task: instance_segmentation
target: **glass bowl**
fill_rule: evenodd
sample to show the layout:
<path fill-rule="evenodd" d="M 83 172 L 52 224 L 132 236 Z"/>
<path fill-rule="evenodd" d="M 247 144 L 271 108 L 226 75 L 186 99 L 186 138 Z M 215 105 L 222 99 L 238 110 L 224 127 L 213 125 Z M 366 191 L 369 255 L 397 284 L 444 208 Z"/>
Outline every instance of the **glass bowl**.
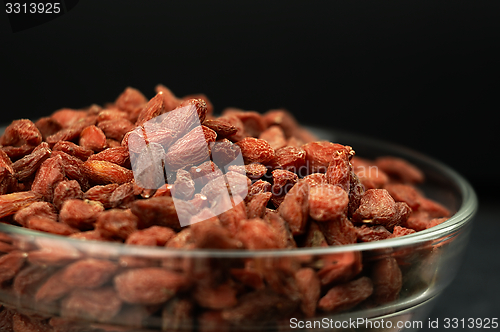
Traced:
<path fill-rule="evenodd" d="M 0 312 L 0 327 L 5 316 L 15 314 L 18 324 L 56 331 L 270 331 L 326 331 L 413 331 L 426 325 L 426 317 L 431 309 L 433 301 L 454 278 L 466 247 L 473 217 L 478 205 L 476 196 L 471 186 L 456 172 L 439 162 L 406 148 L 368 138 L 339 131 L 309 128 L 321 138 L 352 146 L 358 156 L 369 158 L 388 155 L 404 158 L 424 171 L 427 180 L 419 188 L 428 197 L 441 203 L 455 213 L 447 221 L 432 228 L 402 237 L 342 246 L 285 250 L 180 250 L 81 240 L 52 235 L 0 223 L 0 303 L 4 307 Z M 307 318 L 297 309 L 300 305 L 293 277 L 298 268 L 307 268 L 317 271 L 328 266 L 339 282 L 358 266 L 357 276 L 368 276 L 385 262 L 394 262 L 402 272 L 403 285 L 398 298 L 380 302 L 367 300 L 349 310 L 336 314 L 314 311 Z M 229 304 L 231 292 L 224 285 L 237 279 L 242 282 L 238 290 L 237 303 Z M 255 276 L 244 271 L 250 264 L 266 275 L 266 283 L 262 284 Z M 119 300 L 116 295 L 119 286 L 132 294 L 129 302 Z M 142 301 L 142 294 L 151 293 L 156 301 Z M 178 275 L 188 276 L 181 280 Z"/>

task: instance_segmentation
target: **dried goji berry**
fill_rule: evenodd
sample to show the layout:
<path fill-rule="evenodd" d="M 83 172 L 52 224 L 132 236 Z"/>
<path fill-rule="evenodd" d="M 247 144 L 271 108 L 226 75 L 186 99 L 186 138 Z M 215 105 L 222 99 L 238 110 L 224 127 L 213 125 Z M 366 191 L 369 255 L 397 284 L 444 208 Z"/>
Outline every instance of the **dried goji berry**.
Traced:
<path fill-rule="evenodd" d="M 212 309 L 222 309 L 229 308 L 235 306 L 238 302 L 237 297 L 237 289 L 230 283 L 224 283 L 214 287 L 206 286 L 208 285 L 199 284 L 193 291 L 193 297 L 198 304 L 202 307 Z"/>
<path fill-rule="evenodd" d="M 251 198 L 254 195 L 258 193 L 269 192 L 271 191 L 272 186 L 269 182 L 259 179 L 249 186 L 248 190 L 248 194 L 246 198 L 246 200 Z"/>
<path fill-rule="evenodd" d="M 325 184 L 329 183 L 327 181 L 326 174 L 324 173 L 313 173 L 304 177 L 303 180 L 307 182 L 311 187 L 321 184 Z"/>
<path fill-rule="evenodd" d="M 379 224 L 391 229 L 397 224 L 398 220 L 397 221 L 398 215 L 397 214 L 396 203 L 386 189 L 371 189 L 366 191 L 361 200 L 359 207 L 353 214 L 353 220 L 360 222 L 374 225 Z"/>
<path fill-rule="evenodd" d="M 29 265 L 24 268 L 15 276 L 12 287 L 16 295 L 20 297 L 29 297 L 34 296 L 37 290 L 41 285 L 49 276 L 53 274 L 54 268 L 49 267 L 45 266 L 33 265 Z"/>
<path fill-rule="evenodd" d="M 396 260 L 390 256 L 379 260 L 372 266 L 371 274 L 371 278 L 373 282 L 373 293 L 372 300 L 379 305 L 394 301 L 398 298 L 402 285 L 402 274 Z"/>
<path fill-rule="evenodd" d="M 261 114 L 254 111 L 245 111 L 238 109 L 232 108 L 228 108 L 223 111 L 223 116 L 228 116 L 226 115 L 234 116 L 240 119 L 244 126 L 245 132 L 250 136 L 254 137 L 258 137 L 262 131 L 264 131 L 267 127 L 267 126 Z"/>
<path fill-rule="evenodd" d="M 44 161 L 40 166 L 35 176 L 35 178 L 32 184 L 31 190 L 40 194 L 44 197 L 45 200 L 49 201 L 53 201 L 53 193 L 55 188 L 59 182 L 63 181 L 65 177 L 65 173 L 62 164 L 62 157 L 58 155 Z"/>
<path fill-rule="evenodd" d="M 265 214 L 266 208 L 267 205 L 273 193 L 267 192 L 264 193 L 259 193 L 252 196 L 252 197 L 247 204 L 247 217 L 248 219 L 257 218 L 263 218 Z"/>
<path fill-rule="evenodd" d="M 305 143 L 305 142 L 298 138 L 294 136 L 293 136 L 287 139 L 287 146 L 289 146 L 302 147 Z"/>
<path fill-rule="evenodd" d="M 227 122 L 231 125 L 236 128 L 236 133 L 227 137 L 227 139 L 233 142 L 237 142 L 248 136 L 245 130 L 243 122 L 237 117 L 233 115 L 227 115 L 227 114 L 222 116 L 218 119 L 221 119 Z"/>
<path fill-rule="evenodd" d="M 295 133 L 294 134 L 295 137 L 299 140 L 307 144 L 308 143 L 319 141 L 319 140 L 318 136 L 317 136 L 310 131 L 305 128 L 299 127 Z"/>
<path fill-rule="evenodd" d="M 415 230 L 399 226 L 395 226 L 392 233 L 391 237 L 398 237 L 415 233 L 417 232 Z"/>
<path fill-rule="evenodd" d="M 59 270 L 47 279 L 37 291 L 35 295 L 35 300 L 44 303 L 48 303 L 59 300 L 70 292 L 74 287 L 67 285 L 62 277 L 63 270 Z"/>
<path fill-rule="evenodd" d="M 64 266 L 82 257 L 82 253 L 71 244 L 64 242 L 56 242 L 52 239 L 47 239 L 43 238 L 37 238 L 35 241 L 39 248 L 28 252 L 28 261 L 33 264 L 39 265 L 56 266 Z"/>
<path fill-rule="evenodd" d="M 169 227 L 175 229 L 180 229 L 180 219 L 189 220 L 196 212 L 189 203 L 178 199 L 174 204 L 174 199 L 169 196 L 159 196 L 141 200 L 137 200 L 132 203 L 130 207 L 132 213 L 136 215 L 139 219 L 138 224 L 138 228 L 141 229 L 156 225 Z"/>
<path fill-rule="evenodd" d="M 416 188 L 410 185 L 397 183 L 389 183 L 384 185 L 384 189 L 386 189 L 396 202 L 404 202 L 408 204 L 413 210 L 417 210 L 420 205 L 420 195 Z"/>
<path fill-rule="evenodd" d="M 72 227 L 83 231 L 93 229 L 98 215 L 104 210 L 103 206 L 100 202 L 94 201 L 75 199 L 71 199 L 65 201 L 60 211 L 59 218 L 60 222 L 64 223 Z"/>
<path fill-rule="evenodd" d="M 231 234 L 227 228 L 222 225 L 217 217 L 208 209 L 204 209 L 194 216 L 191 220 L 191 239 L 197 248 L 231 249 L 241 248 L 242 246 L 241 242 L 231 236 Z"/>
<path fill-rule="evenodd" d="M 19 181 L 23 181 L 27 179 L 33 175 L 44 161 L 51 156 L 51 150 L 46 142 L 43 142 L 35 148 L 31 153 L 18 160 L 12 164 L 11 169 L 15 172 L 15 176 Z M 8 166 L 8 162 L 4 162 Z M 4 156 L 3 160 L 6 160 Z M 10 168 L 5 168 L 8 170 Z"/>
<path fill-rule="evenodd" d="M 213 161 L 209 160 L 197 166 L 192 166 L 189 171 L 192 179 L 194 180 L 197 188 L 201 188 L 207 184 L 210 181 L 219 176 L 223 175 L 222 171 L 219 168 Z"/>
<path fill-rule="evenodd" d="M 112 194 L 119 186 L 117 183 L 112 183 L 107 185 L 96 185 L 89 189 L 84 193 L 83 198 L 87 200 L 96 201 L 100 202 L 106 208 L 111 208 L 112 206 L 110 199 Z"/>
<path fill-rule="evenodd" d="M 91 231 L 86 231 L 74 233 L 68 236 L 69 238 L 73 238 L 78 239 L 89 241 L 118 241 L 115 239 L 111 239 L 104 236 L 103 236 L 99 230 L 89 230 Z"/>
<path fill-rule="evenodd" d="M 440 224 L 448 220 L 450 218 L 444 217 L 440 218 L 435 218 L 431 219 L 429 223 L 427 224 L 426 228 L 431 228 Z"/>
<path fill-rule="evenodd" d="M 348 217 L 351 218 L 353 214 L 359 206 L 361 202 L 361 199 L 365 192 L 365 188 L 356 174 L 352 170 L 350 176 L 349 191 L 348 193 L 349 197 L 348 212 Z"/>
<path fill-rule="evenodd" d="M 182 101 L 178 107 L 167 113 L 159 119 L 161 122 L 160 127 L 178 132 L 181 137 L 205 121 L 207 110 L 207 106 L 205 101 L 201 99 L 190 99 Z"/>
<path fill-rule="evenodd" d="M 336 220 L 341 216 L 346 214 L 349 200 L 348 199 L 348 195 L 343 189 L 338 186 L 327 184 L 320 184 L 310 188 L 309 195 L 309 213 L 312 218 L 318 221 Z"/>
<path fill-rule="evenodd" d="M 326 176 L 328 183 L 339 186 L 347 192 L 349 192 L 350 184 L 351 166 L 349 161 L 350 157 L 348 149 L 339 149 L 332 154 L 331 159 L 326 172 Z"/>
<path fill-rule="evenodd" d="M 80 184 L 75 180 L 71 180 L 69 181 L 62 181 L 55 187 L 54 192 L 53 205 L 59 210 L 61 209 L 64 202 L 69 199 L 83 199 L 83 193 Z"/>
<path fill-rule="evenodd" d="M 46 138 L 46 142 L 51 146 L 55 144 L 60 141 L 73 141 L 77 139 L 84 128 L 89 127 L 87 126 L 95 125 L 97 117 L 96 115 L 92 116 L 89 115 L 80 119 L 71 125 L 70 127 L 64 128 L 56 133 Z"/>
<path fill-rule="evenodd" d="M 227 169 L 228 164 L 235 165 L 243 165 L 243 161 L 241 153 L 239 146 L 233 143 L 227 139 L 222 139 L 210 144 L 211 148 L 211 159 L 218 167 L 222 169 Z"/>
<path fill-rule="evenodd" d="M 135 124 L 139 126 L 150 120 L 155 118 L 164 113 L 165 113 L 164 103 L 163 99 L 162 92 L 158 92 L 156 96 L 150 99 L 138 115 L 138 118 Z"/>
<path fill-rule="evenodd" d="M 297 248 L 297 244 L 294 238 L 291 230 L 289 225 L 276 211 L 271 209 L 267 209 L 265 214 L 264 219 L 268 221 L 274 230 L 278 238 L 279 247 L 288 248 Z"/>
<path fill-rule="evenodd" d="M 267 141 L 273 149 L 277 150 L 283 147 L 287 146 L 287 142 L 284 131 L 283 130 L 280 126 L 276 125 L 272 125 L 265 130 L 261 132 L 258 138 Z"/>
<path fill-rule="evenodd" d="M 223 212 L 218 215 L 221 225 L 228 229 L 232 237 L 236 234 L 237 230 L 240 220 L 247 219 L 246 207 L 244 202 L 242 202 L 229 209 L 225 208 L 221 209 Z M 219 209 L 217 205 L 220 204 L 224 206 L 229 206 L 229 204 L 232 204 L 229 197 L 225 195 L 219 195 L 217 199 L 212 203 L 211 209 L 214 211 L 218 211 Z M 227 200 L 224 202 L 220 202 L 220 200 Z"/>
<path fill-rule="evenodd" d="M 117 270 L 118 266 L 110 261 L 89 258 L 80 260 L 69 265 L 62 270 L 61 277 L 64 283 L 74 288 L 93 289 L 101 286 L 111 279 L 111 278 Z"/>
<path fill-rule="evenodd" d="M 257 290 L 266 288 L 265 286 L 262 273 L 256 269 L 255 265 L 255 261 L 251 260 L 246 260 L 244 268 L 231 268 L 230 273 L 236 280 L 244 285 L 252 288 Z"/>
<path fill-rule="evenodd" d="M 118 297 L 115 290 L 111 287 L 102 287 L 104 288 L 93 290 L 87 290 L 77 289 L 73 291 L 65 298 L 61 301 L 61 315 L 64 317 L 71 318 L 86 319 L 92 321 L 108 322 L 118 313 L 122 306 L 122 302 Z"/>
<path fill-rule="evenodd" d="M 95 126 L 87 126 L 80 134 L 79 145 L 84 148 L 95 151 L 101 151 L 106 148 L 106 136 L 103 131 L 99 128 Z"/>
<path fill-rule="evenodd" d="M 170 89 L 161 84 L 160 84 L 155 87 L 156 94 L 161 92 L 161 93 L 164 103 L 164 107 L 167 112 L 172 110 L 179 106 L 182 101 L 182 100 L 176 97 Z"/>
<path fill-rule="evenodd" d="M 126 240 L 127 244 L 139 245 L 154 246 L 165 246 L 168 241 L 173 238 L 176 234 L 172 229 L 168 227 L 158 226 L 152 226 L 142 230 L 137 230 L 131 233 Z"/>
<path fill-rule="evenodd" d="M 217 133 L 217 137 L 220 139 L 226 138 L 233 135 L 237 132 L 237 128 L 222 118 L 218 118 L 220 119 L 206 119 L 202 124 L 213 130 Z"/>
<path fill-rule="evenodd" d="M 302 146 L 306 153 L 305 161 L 308 168 L 310 174 L 313 173 L 326 173 L 326 172 L 334 154 L 338 151 L 343 151 L 346 149 L 343 145 L 326 141 L 319 141 L 315 142 L 308 143 Z"/>
<path fill-rule="evenodd" d="M 161 311 L 162 322 L 161 326 L 163 331 L 181 332 L 184 330 L 193 328 L 194 324 L 194 313 L 195 305 L 190 299 L 182 298 L 175 298 L 168 302 L 163 308 L 162 313 Z"/>
<path fill-rule="evenodd" d="M 18 192 L 4 195 L 0 195 L 0 218 L 2 218 L 14 214 L 22 208 L 42 199 L 42 196 L 36 192 L 30 191 L 24 192 Z"/>
<path fill-rule="evenodd" d="M 27 184 L 16 181 L 14 177 L 10 174 L 6 174 L 0 181 L 0 195 L 3 195 L 13 191 L 21 191 L 26 190 L 26 186 L 30 184 Z"/>
<path fill-rule="evenodd" d="M 168 150 L 165 156 L 165 166 L 168 170 L 173 171 L 192 165 L 197 165 L 207 160 L 210 154 L 209 147 L 203 129 L 199 126 L 197 126 L 173 144 Z"/>
<path fill-rule="evenodd" d="M 247 137 L 235 143 L 240 147 L 243 158 L 246 163 L 260 163 L 264 164 L 272 160 L 274 156 L 274 149 L 270 146 L 268 142 L 264 140 L 251 137 Z"/>
<path fill-rule="evenodd" d="M 377 241 L 389 238 L 393 235 L 382 225 L 376 225 L 372 226 L 362 225 L 361 227 L 357 227 L 356 230 L 357 234 L 357 238 L 359 242 L 368 242 Z M 398 226 L 397 226 L 393 229 L 396 230 Z"/>
<path fill-rule="evenodd" d="M 91 160 L 87 160 L 82 167 L 85 174 L 92 181 L 97 184 L 108 184 L 113 183 L 122 184 L 133 180 L 134 176 L 132 171 L 116 164 L 107 161 Z"/>
<path fill-rule="evenodd" d="M 264 290 L 258 290 L 256 291 L 244 294 L 239 299 L 238 304 L 234 307 L 222 310 L 222 318 L 226 321 L 230 322 L 233 326 L 247 326 L 264 325 L 281 318 L 286 317 L 295 311 L 299 303 L 295 301 L 290 301 L 289 297 Z"/>
<path fill-rule="evenodd" d="M 78 230 L 66 224 L 58 222 L 44 216 L 33 216 L 29 218 L 26 226 L 27 228 L 48 233 L 60 235 L 70 235 L 74 233 L 78 232 Z"/>
<path fill-rule="evenodd" d="M 143 142 L 147 144 L 156 143 L 161 144 L 166 151 L 183 133 L 176 129 L 168 128 L 164 128 L 161 124 L 155 123 L 146 122 L 143 127 L 139 127 L 134 130 L 131 135 L 128 139 L 128 147 L 134 150 L 137 149 L 131 145 L 139 145 L 139 139 L 145 140 Z"/>
<path fill-rule="evenodd" d="M 139 154 L 131 154 L 131 165 L 135 181 L 137 185 L 146 189 L 152 189 L 154 190 L 163 187 L 167 181 L 166 176 L 172 176 L 172 173 L 168 174 L 165 174 L 165 152 L 162 146 L 156 143 L 151 143 Z"/>
<path fill-rule="evenodd" d="M 251 164 L 244 165 L 244 170 L 246 174 L 249 178 L 253 180 L 257 180 L 263 177 L 267 172 L 267 168 L 265 165 L 258 163 L 249 163 Z M 234 170 L 234 167 L 239 167 L 237 166 L 231 166 L 230 165 L 229 170 Z"/>
<path fill-rule="evenodd" d="M 274 110 L 271 110 L 264 114 L 263 118 L 267 125 L 268 126 L 276 125 L 280 126 L 283 130 L 287 138 L 294 136 L 297 132 L 299 126 L 294 117 L 287 111 L 283 109 L 278 109 Z"/>
<path fill-rule="evenodd" d="M 57 221 L 57 213 L 55 207 L 51 203 L 45 202 L 35 202 L 30 204 L 16 212 L 14 216 L 14 220 L 22 226 L 26 226 L 29 219 L 33 216 L 41 216 Z"/>
<path fill-rule="evenodd" d="M 313 317 L 315 313 L 318 300 L 319 300 L 321 289 L 321 285 L 319 280 L 314 270 L 310 268 L 302 268 L 295 273 L 295 278 L 297 285 L 297 287 L 301 295 L 301 309 L 306 317 Z"/>
<path fill-rule="evenodd" d="M 12 325 L 13 331 L 18 332 L 28 332 L 32 331 L 43 332 L 52 332 L 53 330 L 47 323 L 41 320 L 31 317 L 19 313 L 15 313 L 12 318 Z"/>
<path fill-rule="evenodd" d="M 192 178 L 189 172 L 181 169 L 176 172 L 176 177 L 175 181 L 171 190 L 172 196 L 173 197 L 180 199 L 188 200 L 192 198 L 195 192 L 195 183 Z"/>
<path fill-rule="evenodd" d="M 48 136 L 50 136 L 54 134 L 62 128 L 60 124 L 50 117 L 43 117 L 41 118 L 35 122 L 35 126 L 37 127 L 41 134 L 44 141 Z"/>
<path fill-rule="evenodd" d="M 318 308 L 324 311 L 333 312 L 342 312 L 351 309 L 366 299 L 372 294 L 374 286 L 371 280 L 367 277 L 360 277 L 362 278 L 343 284 L 332 287 L 327 293 L 327 294 L 320 299 L 318 303 Z"/>
<path fill-rule="evenodd" d="M 107 138 L 106 141 L 106 146 L 109 148 L 113 148 L 122 147 L 122 146 L 121 142 L 118 141 L 113 139 Z"/>
<path fill-rule="evenodd" d="M 449 210 L 446 207 L 439 203 L 435 201 L 425 197 L 420 197 L 419 201 L 420 203 L 420 207 L 419 205 L 418 211 L 422 211 L 426 212 L 429 216 L 430 218 L 434 218 L 449 217 L 451 214 Z"/>
<path fill-rule="evenodd" d="M 296 184 L 298 180 L 298 176 L 294 173 L 286 170 L 272 170 L 273 184 L 271 189 L 272 195 L 271 200 L 275 207 L 279 207 L 285 198 L 285 196 L 292 187 Z"/>
<path fill-rule="evenodd" d="M 159 304 L 165 302 L 174 296 L 180 290 L 188 286 L 189 282 L 188 278 L 183 274 L 171 271 L 161 268 L 149 267 L 151 268 L 143 268 L 127 270 L 117 275 L 114 279 L 114 284 L 119 298 L 125 302 L 129 303 L 148 304 Z"/>
<path fill-rule="evenodd" d="M 206 114 L 207 116 L 211 116 L 213 114 L 214 108 L 213 104 L 212 103 L 208 97 L 205 94 L 201 93 L 195 93 L 197 94 L 192 94 L 186 95 L 181 98 L 183 102 L 187 100 L 196 99 L 201 99 L 206 103 L 206 107 L 207 109 Z"/>
<path fill-rule="evenodd" d="M 320 269 L 317 274 L 322 285 L 328 285 L 340 282 L 347 282 L 357 275 L 362 271 L 362 258 L 360 252 L 351 251 L 349 252 L 343 252 L 334 254 L 330 254 L 321 256 L 320 265 Z"/>
<path fill-rule="evenodd" d="M 303 246 L 306 247 L 327 247 L 329 243 L 327 243 L 324 235 L 320 229 L 319 225 L 314 221 L 310 220 L 312 221 L 309 221 L 309 226 L 307 231 L 306 236 L 303 242 Z"/>
<path fill-rule="evenodd" d="M 105 134 L 106 138 L 114 139 L 121 142 L 125 134 L 135 128 L 135 125 L 127 119 L 116 119 L 103 121 L 98 123 L 98 128 Z"/>
<path fill-rule="evenodd" d="M 345 215 L 341 215 L 340 217 L 322 222 L 318 224 L 325 237 L 326 240 L 329 245 L 343 245 L 356 243 L 357 237 L 357 233 L 355 228 L 349 219 Z"/>
<path fill-rule="evenodd" d="M 34 150 L 35 146 L 33 146 L 25 144 L 19 147 L 8 146 L 4 146 L 0 148 L 12 161 L 15 161 L 25 156 L 30 153 Z"/>
<path fill-rule="evenodd" d="M 91 105 L 83 109 L 87 114 L 88 115 L 97 115 L 101 112 L 103 108 L 100 106 L 96 104 L 91 104 Z"/>
<path fill-rule="evenodd" d="M 87 160 L 94 153 L 92 150 L 84 148 L 72 142 L 64 141 L 59 141 L 53 146 L 52 150 L 55 151 L 60 151 L 64 152 L 69 155 L 77 158 L 83 161 Z"/>
<path fill-rule="evenodd" d="M 279 213 L 288 224 L 293 235 L 303 234 L 306 230 L 308 217 L 309 217 L 309 195 L 310 185 L 305 181 L 299 181 L 287 194 L 280 206 Z"/>
<path fill-rule="evenodd" d="M 306 154 L 304 150 L 299 147 L 287 146 L 276 150 L 274 159 L 269 165 L 275 169 L 281 169 L 290 171 L 295 173 L 300 176 L 304 176 L 308 174 L 307 168 L 305 165 L 305 160 Z"/>
<path fill-rule="evenodd" d="M 127 208 L 130 206 L 131 202 L 135 200 L 134 189 L 134 185 L 131 181 L 126 183 L 122 184 L 113 191 L 109 198 L 109 203 L 112 208 Z"/>
<path fill-rule="evenodd" d="M 259 218 L 251 219 L 242 220 L 238 228 L 236 238 L 242 242 L 244 247 L 248 249 L 268 249 L 283 248 L 284 245 L 270 224 Z"/>
<path fill-rule="evenodd" d="M 63 128 L 68 128 L 75 124 L 79 121 L 87 116 L 86 112 L 84 111 L 71 109 L 67 108 L 63 108 L 54 112 L 51 116 L 51 118 L 55 121 Z"/>
<path fill-rule="evenodd" d="M 401 158 L 393 157 L 385 156 L 387 157 L 380 157 L 375 160 L 376 166 L 390 176 L 404 183 L 420 183 L 424 181 L 424 176 L 422 172 L 418 168 L 407 161 Z"/>
<path fill-rule="evenodd" d="M 140 110 L 147 102 L 146 98 L 140 91 L 136 89 L 131 87 L 127 87 L 118 97 L 115 101 L 115 104 L 119 109 L 128 113 L 135 113 L 138 109 Z"/>
<path fill-rule="evenodd" d="M 2 150 L 0 150 L 0 182 L 5 180 L 7 177 L 11 177 L 14 173 L 15 171 L 13 167 L 13 164 L 11 160 L 7 154 Z M 5 192 L 6 193 L 1 193 L 3 194 L 7 193 Z"/>
<path fill-rule="evenodd" d="M 170 240 L 167 242 L 166 247 L 169 248 L 187 248 L 191 245 L 193 244 L 192 237 L 192 233 L 191 228 L 184 228 L 179 232 Z"/>
<path fill-rule="evenodd" d="M 14 120 L 5 130 L 3 134 L 0 138 L 0 145 L 4 145 L 19 146 L 26 144 L 34 146 L 39 145 L 42 141 L 42 135 L 38 129 L 32 121 L 25 119 L 19 120 Z"/>
<path fill-rule="evenodd" d="M 251 180 L 244 175 L 234 171 L 230 171 L 225 174 L 213 179 L 204 186 L 201 191 L 201 194 L 205 195 L 209 200 L 210 202 L 215 199 L 220 195 L 229 193 L 236 200 L 240 201 L 246 196 L 248 192 L 248 188 L 251 184 Z"/>
<path fill-rule="evenodd" d="M 24 264 L 27 256 L 26 253 L 19 251 L 14 251 L 0 257 L 0 284 L 6 281 L 10 280 L 20 271 Z"/>
<path fill-rule="evenodd" d="M 98 123 L 104 121 L 120 118 L 129 119 L 130 121 L 129 115 L 128 113 L 119 109 L 103 109 L 97 113 L 97 121 Z"/>
<path fill-rule="evenodd" d="M 388 230 L 392 231 L 395 226 L 406 222 L 411 214 L 412 214 L 412 209 L 404 202 L 396 202 L 396 215 L 394 223 L 386 225 L 388 229 Z"/>
<path fill-rule="evenodd" d="M 111 209 L 100 213 L 97 217 L 95 227 L 98 232 L 103 236 L 107 238 L 116 239 L 126 240 L 131 234 L 137 230 L 138 217 L 132 214 L 130 210 L 115 209 Z"/>
<path fill-rule="evenodd" d="M 58 155 L 61 159 L 60 162 L 64 171 L 65 176 L 69 179 L 76 180 L 80 185 L 82 190 L 85 191 L 90 187 L 89 179 L 85 173 L 84 174 L 83 165 L 84 165 L 83 161 L 78 158 L 61 151 L 52 151 L 52 157 L 57 157 Z"/>

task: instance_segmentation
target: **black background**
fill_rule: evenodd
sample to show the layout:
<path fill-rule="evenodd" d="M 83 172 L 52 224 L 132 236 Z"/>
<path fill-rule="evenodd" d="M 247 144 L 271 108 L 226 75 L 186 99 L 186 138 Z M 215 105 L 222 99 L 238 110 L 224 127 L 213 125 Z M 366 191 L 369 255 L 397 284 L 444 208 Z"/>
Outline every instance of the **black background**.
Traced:
<path fill-rule="evenodd" d="M 500 1 L 494 1 L 317 1 L 227 1 L 108 1 L 86 0 L 79 3 L 65 15 L 47 23 L 18 33 L 12 33 L 5 13 L 1 13 L 1 63 L 0 70 L 2 123 L 21 117 L 35 118 L 63 107 L 76 108 L 113 101 L 126 86 L 136 87 L 149 97 L 153 97 L 155 84 L 163 83 L 180 96 L 200 92 L 207 94 L 219 111 L 228 106 L 260 111 L 281 107 L 289 109 L 304 123 L 349 130 L 400 143 L 444 161 L 466 176 L 481 193 L 496 192 L 499 182 L 496 162 L 500 77 Z"/>
<path fill-rule="evenodd" d="M 228 1 L 109 1 L 85 0 L 78 3 L 71 11 L 48 23 L 13 34 L 5 12 L 0 13 L 0 46 L 1 122 L 6 124 L 17 118 L 36 118 L 64 107 L 76 108 L 113 101 L 126 86 L 138 88 L 148 97 L 153 97 L 155 84 L 162 83 L 179 96 L 202 92 L 211 99 L 217 111 L 229 106 L 263 112 L 271 108 L 286 107 L 303 123 L 351 131 L 398 143 L 427 154 L 450 165 L 471 181 L 488 210 L 481 218 L 499 219 L 495 206 L 500 182 L 497 157 L 498 150 L 500 71 L 500 1 L 364 1 L 274 1 Z M 472 239 L 485 240 L 481 232 L 488 232 L 487 220 L 478 220 Z M 441 304 L 435 312 L 444 315 L 456 314 L 465 319 L 467 311 L 443 311 Z M 452 292 L 447 294 L 446 306 L 457 305 Z M 465 266 L 462 270 L 472 273 L 480 273 Z"/>

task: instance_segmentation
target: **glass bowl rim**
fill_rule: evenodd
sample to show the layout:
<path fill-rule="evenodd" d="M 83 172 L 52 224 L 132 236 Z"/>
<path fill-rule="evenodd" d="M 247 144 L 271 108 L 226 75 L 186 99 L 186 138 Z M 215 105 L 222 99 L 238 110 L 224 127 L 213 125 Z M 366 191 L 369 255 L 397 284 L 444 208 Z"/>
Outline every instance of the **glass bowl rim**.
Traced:
<path fill-rule="evenodd" d="M 333 135 L 338 134 L 347 140 L 351 139 L 362 140 L 372 145 L 382 147 L 386 150 L 397 151 L 399 155 L 412 157 L 416 159 L 442 174 L 446 175 L 457 187 L 462 200 L 460 207 L 447 221 L 428 229 L 400 237 L 370 242 L 358 243 L 338 246 L 305 248 L 252 250 L 240 249 L 191 249 L 187 250 L 181 249 L 161 247 L 130 245 L 122 243 L 77 239 L 28 229 L 18 226 L 0 223 L 0 231 L 34 240 L 41 239 L 53 240 L 54 242 L 69 245 L 84 252 L 100 253 L 105 252 L 106 257 L 122 255 L 137 257 L 157 258 L 178 257 L 246 258 L 265 257 L 280 257 L 302 255 L 323 255 L 357 251 L 364 251 L 411 246 L 420 243 L 435 240 L 455 232 L 471 221 L 478 208 L 478 199 L 473 187 L 457 172 L 443 163 L 412 149 L 390 142 L 355 133 L 350 133 L 340 130 L 305 126 L 307 128 L 324 135 Z"/>

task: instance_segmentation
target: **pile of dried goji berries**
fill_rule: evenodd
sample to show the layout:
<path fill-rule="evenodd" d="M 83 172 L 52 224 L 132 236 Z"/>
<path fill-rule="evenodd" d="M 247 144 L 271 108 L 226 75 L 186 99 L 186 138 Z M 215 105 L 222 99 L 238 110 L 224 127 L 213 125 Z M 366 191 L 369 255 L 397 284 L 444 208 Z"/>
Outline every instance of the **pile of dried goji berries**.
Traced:
<path fill-rule="evenodd" d="M 451 213 L 440 204 L 425 197 L 415 186 L 425 180 L 421 171 L 401 158 L 389 157 L 367 160 L 358 157 L 350 146 L 319 140 L 299 125 L 286 110 L 271 110 L 264 114 L 227 108 L 220 116 L 214 116 L 212 105 L 203 94 L 178 98 L 162 85 L 156 88 L 157 95 L 148 101 L 139 91 L 129 87 L 112 103 L 103 107 L 95 105 L 83 110 L 63 109 L 36 121 L 16 120 L 8 126 L 0 140 L 0 221 L 39 231 L 86 240 L 122 242 L 126 244 L 192 249 L 273 249 L 334 246 L 387 239 L 426 229 L 445 221 Z M 163 304 L 163 321 L 175 321 L 176 316 L 193 317 L 210 325 L 225 322 L 236 326 L 244 320 L 261 321 L 286 318 L 291 314 L 313 317 L 317 311 L 336 312 L 348 310 L 362 303 L 383 304 L 397 299 L 402 285 L 401 274 L 396 258 L 386 257 L 364 270 L 360 252 L 324 256 L 320 265 L 282 260 L 282 266 L 259 264 L 249 259 L 241 266 L 233 266 L 208 278 L 180 260 L 151 264 L 125 258 L 119 262 L 78 257 L 66 267 L 51 263 L 36 251 L 27 254 L 18 249 L 5 237 L 0 243 L 0 281 L 24 295 L 29 287 L 36 301 L 59 304 L 62 317 L 86 317 L 93 321 L 109 322 L 134 306 L 143 306 L 140 317 L 155 314 L 150 306 Z M 26 324 L 33 318 L 11 313 L 13 323 Z M 51 319 L 51 326 L 63 326 L 68 322 Z M 192 224 L 186 227 L 179 221 L 182 214 Z M 241 163 L 231 164 L 240 155 Z M 159 156 L 160 163 L 150 162 Z M 0 315 L 9 314 L 5 308 Z"/>

